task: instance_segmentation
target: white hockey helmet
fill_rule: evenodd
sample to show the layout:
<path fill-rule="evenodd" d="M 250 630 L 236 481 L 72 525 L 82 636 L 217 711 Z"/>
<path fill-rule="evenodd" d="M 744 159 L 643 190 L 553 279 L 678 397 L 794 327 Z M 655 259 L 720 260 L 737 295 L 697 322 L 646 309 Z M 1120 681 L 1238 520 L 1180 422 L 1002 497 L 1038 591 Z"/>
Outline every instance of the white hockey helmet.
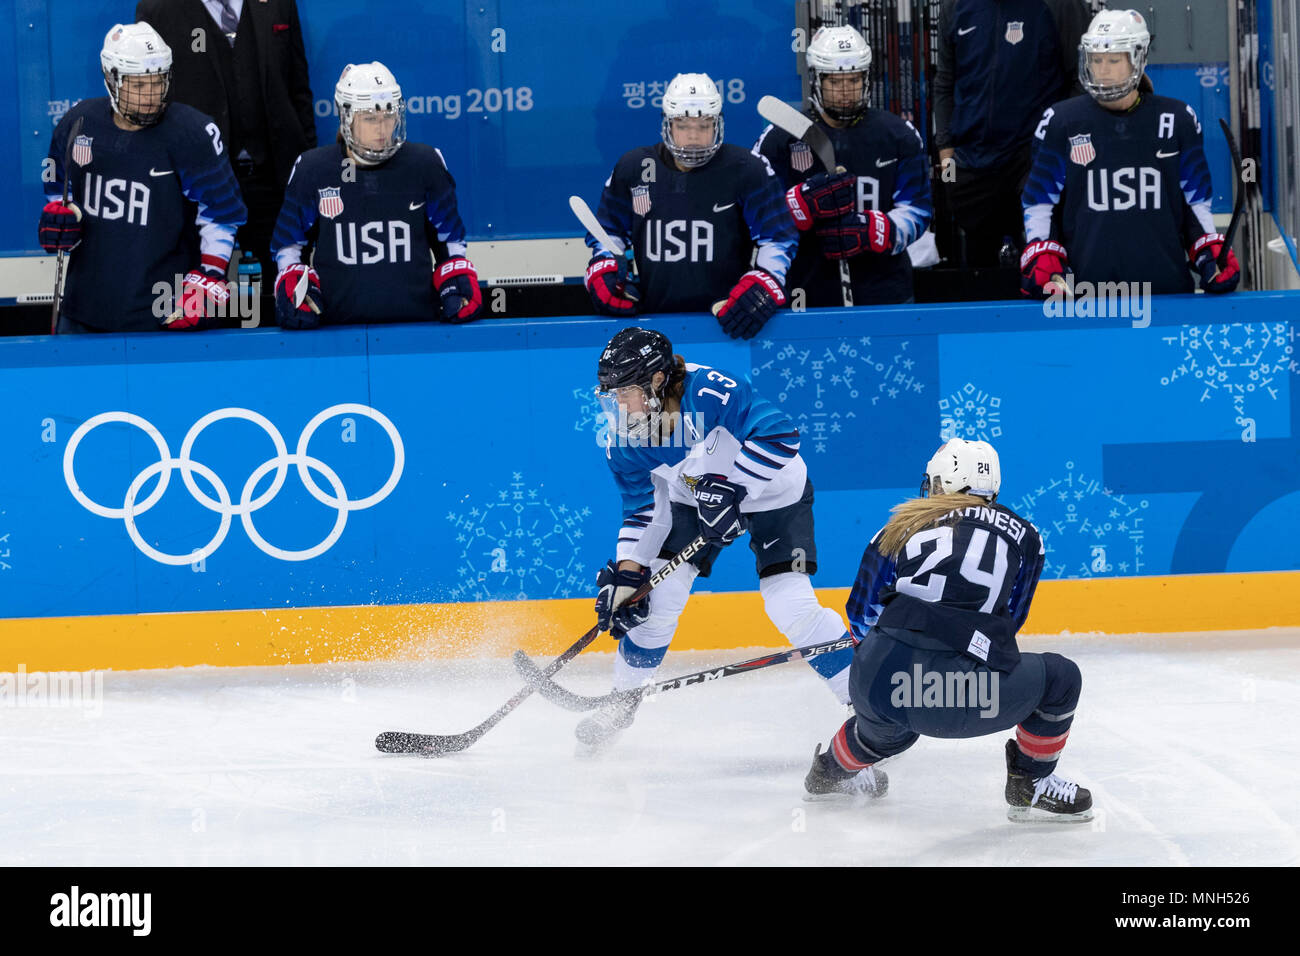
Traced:
<path fill-rule="evenodd" d="M 805 54 L 810 80 L 811 100 L 819 111 L 837 122 L 851 123 L 860 118 L 867 110 L 870 70 L 872 59 L 870 46 L 862 35 L 852 26 L 820 27 L 813 35 Z M 828 102 L 822 83 L 824 75 L 829 74 L 861 74 L 861 92 L 856 102 L 848 105 Z"/>
<path fill-rule="evenodd" d="M 952 438 L 938 449 L 927 464 L 921 491 L 921 496 L 967 492 L 994 500 L 1000 489 L 1000 464 L 996 450 L 987 442 Z"/>
<path fill-rule="evenodd" d="M 683 167 L 690 168 L 701 166 L 711 160 L 721 147 L 723 139 L 722 97 L 713 81 L 704 73 L 676 74 L 669 83 L 663 96 L 663 115 L 661 133 L 665 146 Z M 714 119 L 714 132 L 711 144 L 707 146 L 678 146 L 674 139 L 671 126 L 672 120 L 687 117 L 710 117 Z"/>
<path fill-rule="evenodd" d="M 367 165 L 382 163 L 392 157 L 406 140 L 405 105 L 400 86 L 391 71 L 379 61 L 362 64 L 348 64 L 344 69 L 335 87 L 335 101 L 340 119 L 340 132 L 348 149 L 357 160 Z M 371 112 L 393 117 L 395 121 L 392 133 L 386 145 L 377 148 L 364 145 L 358 141 L 353 122 L 357 114 Z"/>
<path fill-rule="evenodd" d="M 1079 49 L 1079 79 L 1083 88 L 1097 100 L 1106 102 L 1121 99 L 1137 87 L 1143 75 L 1151 42 L 1151 35 L 1143 18 L 1136 10 L 1104 10 L 1096 15 L 1081 38 Z M 1097 78 L 1089 55 L 1108 54 L 1127 54 L 1130 61 L 1130 75 L 1121 82 L 1106 83 Z"/>
<path fill-rule="evenodd" d="M 141 127 L 153 126 L 160 121 L 168 103 L 172 73 L 172 50 L 148 22 L 114 25 L 106 34 L 100 56 L 105 85 L 114 111 L 127 121 Z M 162 76 L 162 97 L 151 94 L 142 96 L 139 90 L 123 88 L 123 80 L 129 76 Z"/>

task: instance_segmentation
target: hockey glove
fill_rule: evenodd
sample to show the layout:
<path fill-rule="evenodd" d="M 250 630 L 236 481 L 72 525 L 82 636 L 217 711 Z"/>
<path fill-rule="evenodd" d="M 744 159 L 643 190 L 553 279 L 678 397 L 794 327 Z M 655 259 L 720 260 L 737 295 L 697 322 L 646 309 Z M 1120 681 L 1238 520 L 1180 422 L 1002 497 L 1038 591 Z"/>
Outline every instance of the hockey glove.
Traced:
<path fill-rule="evenodd" d="M 1193 245 L 1189 252 L 1189 259 L 1193 269 L 1200 275 L 1200 288 L 1207 293 L 1227 293 L 1235 290 L 1240 280 L 1240 272 L 1238 262 L 1233 251 L 1229 249 L 1225 267 L 1220 272 L 1216 261 L 1222 248 L 1224 238 L 1222 234 L 1213 233 L 1201 236 Z"/>
<path fill-rule="evenodd" d="M 477 274 L 472 263 L 465 256 L 454 256 L 439 264 L 433 275 L 433 284 L 440 298 L 440 321 L 459 323 L 470 321 L 477 317 L 482 301 Z"/>
<path fill-rule="evenodd" d="M 77 246 L 81 240 L 81 211 L 76 205 L 70 202 L 65 206 L 60 200 L 52 200 L 46 204 L 41 213 L 38 233 L 40 246 L 49 253 L 69 252 Z"/>
<path fill-rule="evenodd" d="M 184 275 L 180 305 L 161 325 L 167 330 L 197 331 L 217 327 L 226 318 L 231 289 L 226 279 L 225 264 L 214 261 L 205 263 L 198 269 Z"/>
<path fill-rule="evenodd" d="M 618 569 L 616 561 L 610 561 L 598 572 L 597 583 L 599 588 L 595 606 L 598 619 L 597 625 L 601 632 L 612 631 L 617 639 L 623 633 L 643 623 L 648 619 L 650 611 L 650 595 L 646 594 L 639 600 L 631 604 L 622 603 L 634 592 L 649 581 L 650 575 L 649 569 L 643 567 L 639 571 Z"/>
<path fill-rule="evenodd" d="M 788 190 L 786 194 L 787 206 L 797 228 L 801 231 L 805 231 L 813 226 L 815 220 L 834 220 L 855 210 L 856 175 L 848 173 L 821 173 Z"/>
<path fill-rule="evenodd" d="M 731 291 L 716 314 L 722 329 L 733 338 L 749 339 L 758 333 L 775 312 L 786 304 L 786 298 L 780 284 L 767 272 L 755 269 L 745 273 Z"/>
<path fill-rule="evenodd" d="M 1060 283 L 1064 276 L 1068 265 L 1068 256 L 1064 246 L 1053 240 L 1047 239 L 1029 242 L 1023 250 L 1020 261 L 1022 293 L 1028 296 L 1049 296 L 1060 290 Z"/>
<path fill-rule="evenodd" d="M 313 329 L 319 327 L 324 306 L 319 277 L 315 270 L 304 264 L 296 264 L 284 269 L 277 278 L 275 286 L 275 304 L 278 325 L 283 329 Z M 299 298 L 300 287 L 302 292 Z"/>
<path fill-rule="evenodd" d="M 747 521 L 741 513 L 739 507 L 746 495 L 746 488 L 727 481 L 722 475 L 706 474 L 698 478 L 691 489 L 697 503 L 701 533 L 709 543 L 724 546 L 728 545 L 747 530 Z"/>
<path fill-rule="evenodd" d="M 585 277 L 585 284 L 594 307 L 599 314 L 626 318 L 635 314 L 639 297 L 635 278 L 628 275 L 627 259 L 609 254 L 594 256 L 589 262 Z"/>
<path fill-rule="evenodd" d="M 837 260 L 847 259 L 869 252 L 880 254 L 893 254 L 893 221 L 885 214 L 874 210 L 862 214 L 850 213 L 832 222 L 819 224 L 816 233 L 820 241 L 822 254 L 826 259 Z"/>

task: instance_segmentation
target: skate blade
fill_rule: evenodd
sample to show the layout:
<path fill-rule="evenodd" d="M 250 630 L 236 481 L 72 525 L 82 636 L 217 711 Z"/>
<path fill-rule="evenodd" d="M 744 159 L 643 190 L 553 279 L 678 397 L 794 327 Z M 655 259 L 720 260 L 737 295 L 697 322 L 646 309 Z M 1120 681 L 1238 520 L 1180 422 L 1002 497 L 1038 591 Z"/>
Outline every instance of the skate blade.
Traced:
<path fill-rule="evenodd" d="M 1088 822 L 1094 819 L 1094 812 L 1093 807 L 1078 813 L 1055 813 L 1036 807 L 1008 807 L 1007 816 L 1010 821 L 1018 823 L 1073 824 Z"/>

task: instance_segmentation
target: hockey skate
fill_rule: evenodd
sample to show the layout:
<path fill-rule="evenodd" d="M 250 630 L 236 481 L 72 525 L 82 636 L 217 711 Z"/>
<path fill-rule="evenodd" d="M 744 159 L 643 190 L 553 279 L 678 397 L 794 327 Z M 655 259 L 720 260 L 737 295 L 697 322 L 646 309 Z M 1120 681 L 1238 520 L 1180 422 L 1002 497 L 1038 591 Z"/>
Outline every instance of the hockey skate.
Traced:
<path fill-rule="evenodd" d="M 1076 823 L 1089 821 L 1094 818 L 1090 791 L 1053 774 L 1038 778 L 1015 772 L 1014 761 L 1019 751 L 1014 739 L 1007 741 L 1005 749 L 1007 768 L 1006 800 L 1009 806 L 1007 817 L 1014 822 Z"/>
<path fill-rule="evenodd" d="M 888 777 L 884 772 L 872 766 L 856 773 L 844 770 L 829 753 L 823 753 L 819 743 L 815 750 L 813 762 L 804 782 L 806 792 L 803 800 L 810 802 L 826 801 L 849 797 L 878 799 L 886 794 L 888 789 Z"/>
<path fill-rule="evenodd" d="M 631 725 L 643 696 L 641 688 L 614 693 L 612 699 L 578 724 L 575 730 L 578 746 L 577 752 L 581 756 L 593 756 L 607 749 L 625 729 Z"/>

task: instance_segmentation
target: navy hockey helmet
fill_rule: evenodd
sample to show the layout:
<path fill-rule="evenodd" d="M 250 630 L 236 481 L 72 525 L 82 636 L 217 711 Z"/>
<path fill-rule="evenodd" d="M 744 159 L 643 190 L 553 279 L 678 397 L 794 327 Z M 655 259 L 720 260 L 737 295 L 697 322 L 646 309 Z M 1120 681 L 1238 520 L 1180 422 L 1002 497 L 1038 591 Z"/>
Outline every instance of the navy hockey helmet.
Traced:
<path fill-rule="evenodd" d="M 628 327 L 615 334 L 603 351 L 598 363 L 598 380 L 600 390 L 604 391 L 631 386 L 643 386 L 648 390 L 655 373 L 662 371 L 667 379 L 672 377 L 674 362 L 671 342 L 665 335 L 657 331 L 636 327 Z"/>

